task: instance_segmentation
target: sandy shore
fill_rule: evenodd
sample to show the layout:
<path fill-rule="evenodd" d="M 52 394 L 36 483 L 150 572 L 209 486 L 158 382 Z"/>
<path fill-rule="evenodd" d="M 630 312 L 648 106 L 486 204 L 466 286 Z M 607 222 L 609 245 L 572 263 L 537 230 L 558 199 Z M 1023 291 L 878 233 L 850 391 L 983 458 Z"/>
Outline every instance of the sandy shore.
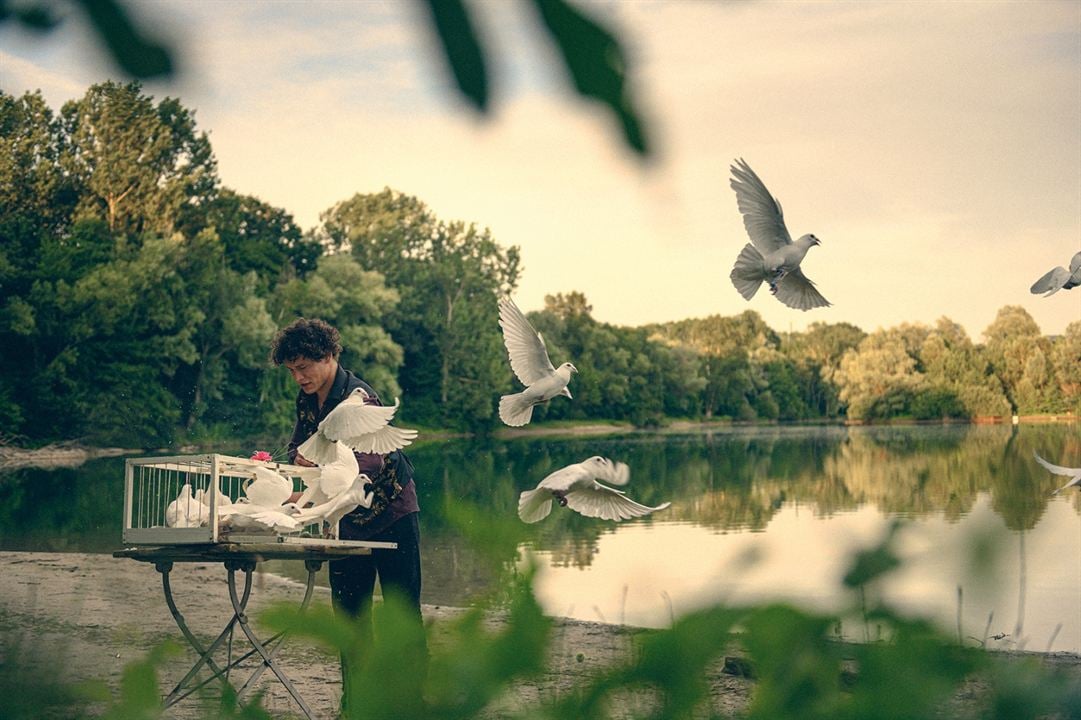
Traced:
<path fill-rule="evenodd" d="M 0 634 L 4 639 L 0 661 L 41 672 L 50 680 L 66 683 L 100 679 L 116 690 L 123 667 L 166 639 L 182 639 L 163 599 L 160 576 L 150 564 L 103 555 L 0 552 L 3 579 L 0 583 Z M 635 636 L 644 630 L 561 619 L 555 623 L 546 673 L 522 685 L 487 715 L 495 717 L 535 705 L 538 700 L 556 699 L 572 691 L 592 670 L 608 667 L 629 655 Z M 174 596 L 189 625 L 206 641 L 220 630 L 231 615 L 224 570 L 220 564 L 178 563 L 172 573 Z M 319 718 L 335 718 L 341 688 L 336 657 L 300 639 L 292 639 L 284 645 L 279 657 L 284 669 Z M 713 708 L 724 713 L 740 712 L 746 705 L 753 687 L 752 681 L 726 674 L 719 665 L 710 674 Z M 270 602 L 299 600 L 303 590 L 297 583 L 258 571 L 249 612 L 253 616 Z M 289 695 L 275 682 L 265 678 L 259 682 L 267 691 L 263 705 L 276 717 L 299 714 Z M 163 667 L 162 691 L 166 693 L 194 662 L 195 655 L 185 645 L 185 651 Z M 429 606 L 423 608 L 431 629 L 431 643 L 438 647 L 441 627 L 461 610 Z M 1081 678 L 1081 656 L 1056 654 L 1042 660 Z M 168 710 L 168 718 L 200 718 L 199 705 L 186 700 Z M 979 697 L 979 684 L 965 688 L 956 700 L 963 703 Z M 329 604 L 329 591 L 318 587 L 312 603 Z M 628 707 L 625 716 L 640 715 L 644 706 Z"/>

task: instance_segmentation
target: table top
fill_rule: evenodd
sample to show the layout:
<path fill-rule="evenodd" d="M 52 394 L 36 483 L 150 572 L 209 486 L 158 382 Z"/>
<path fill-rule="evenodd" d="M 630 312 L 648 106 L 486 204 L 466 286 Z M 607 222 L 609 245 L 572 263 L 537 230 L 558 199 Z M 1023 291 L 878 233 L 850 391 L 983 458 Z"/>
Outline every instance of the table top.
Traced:
<path fill-rule="evenodd" d="M 314 539 L 283 543 L 230 543 L 188 544 L 130 547 L 112 553 L 115 558 L 128 558 L 145 562 L 200 562 L 242 560 L 254 561 L 286 559 L 328 561 L 346 557 L 371 554 L 374 549 L 396 549 L 396 543 L 372 541 L 322 541 Z"/>

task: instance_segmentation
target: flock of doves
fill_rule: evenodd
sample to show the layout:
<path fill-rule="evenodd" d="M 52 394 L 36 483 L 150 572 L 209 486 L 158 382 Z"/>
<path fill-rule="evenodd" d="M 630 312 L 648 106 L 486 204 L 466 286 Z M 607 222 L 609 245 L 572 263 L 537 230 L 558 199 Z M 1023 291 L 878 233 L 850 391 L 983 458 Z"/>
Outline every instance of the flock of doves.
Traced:
<path fill-rule="evenodd" d="M 323 523 L 328 537 L 337 537 L 338 520 L 358 507 L 371 507 L 370 478 L 358 472 L 353 452 L 385 454 L 409 445 L 418 432 L 389 425 L 401 403 L 397 398 L 393 406 L 371 405 L 364 390 L 359 388 L 332 410 L 298 452 L 318 467 L 294 469 L 306 487 L 296 502 L 288 502 L 293 492 L 292 480 L 271 468 L 256 466 L 243 487 L 244 496 L 233 502 L 218 489 L 218 518 L 225 526 L 273 530 L 280 533 L 295 532 L 310 524 Z M 739 158 L 732 167 L 732 186 L 750 241 L 740 252 L 729 277 L 740 294 L 749 301 L 765 281 L 774 297 L 791 308 L 804 310 L 831 305 L 799 268 L 809 248 L 822 244 L 814 234 L 806 234 L 793 241 L 784 221 L 781 205 L 747 163 Z M 536 523 L 549 515 L 554 501 L 585 516 L 617 521 L 640 517 L 668 507 L 670 502 L 653 507 L 637 503 L 617 488 L 629 483 L 629 466 L 596 455 L 548 474 L 534 489 L 520 493 L 518 515 L 526 523 Z M 509 297 L 499 299 L 499 321 L 512 370 L 525 388 L 520 392 L 500 397 L 499 416 L 506 425 L 517 427 L 530 423 L 534 407 L 559 396 L 571 397 L 568 385 L 577 368 L 568 361 L 554 368 L 543 339 Z M 177 528 L 209 524 L 209 493 L 184 485 L 179 496 L 166 509 L 166 524 Z M 1068 269 L 1056 266 L 1033 284 L 1031 293 L 1048 295 L 1081 285 L 1081 254 L 1076 253 Z M 1081 469 L 1055 466 L 1036 454 L 1037 461 L 1050 472 L 1071 478 L 1056 494 L 1072 486 L 1081 487 Z"/>

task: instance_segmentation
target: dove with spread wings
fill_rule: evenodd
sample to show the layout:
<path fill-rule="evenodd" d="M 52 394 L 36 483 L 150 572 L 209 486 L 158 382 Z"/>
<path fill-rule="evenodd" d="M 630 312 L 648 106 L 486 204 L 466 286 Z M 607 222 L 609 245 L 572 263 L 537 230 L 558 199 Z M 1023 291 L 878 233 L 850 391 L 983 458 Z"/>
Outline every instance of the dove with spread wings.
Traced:
<path fill-rule="evenodd" d="M 1046 273 L 1031 286 L 1030 291 L 1034 294 L 1042 294 L 1047 297 L 1061 290 L 1068 290 L 1074 287 L 1081 286 L 1081 252 L 1077 252 L 1071 259 L 1068 269 L 1061 266 L 1056 267 Z"/>
<path fill-rule="evenodd" d="M 518 514 L 525 523 L 535 523 L 548 516 L 551 511 L 553 500 L 585 516 L 617 521 L 644 516 L 670 506 L 668 502 L 655 507 L 646 506 L 628 498 L 623 491 L 602 484 L 599 479 L 616 486 L 626 485 L 629 480 L 629 469 L 627 465 L 598 456 L 594 456 L 582 462 L 570 465 L 554 472 L 543 479 L 535 489 L 522 492 L 519 499 Z"/>
<path fill-rule="evenodd" d="M 810 247 L 822 244 L 813 234 L 807 234 L 793 241 L 785 224 L 781 205 L 770 193 L 757 175 L 744 160 L 740 159 L 731 168 L 733 177 L 730 183 L 736 194 L 738 207 L 751 242 L 740 252 L 729 277 L 744 299 L 751 300 L 763 281 L 767 282 L 771 293 L 787 306 L 804 311 L 830 305 L 799 267 Z"/>
<path fill-rule="evenodd" d="M 1042 458 L 1038 453 L 1034 452 L 1034 456 L 1038 463 L 1051 473 L 1070 478 L 1070 481 L 1056 490 L 1051 494 L 1056 495 L 1071 487 L 1077 487 L 1081 488 L 1081 468 L 1072 468 L 1055 465 Z"/>
<path fill-rule="evenodd" d="M 499 405 L 499 416 L 504 423 L 510 426 L 523 426 L 531 421 L 534 406 L 561 395 L 572 398 L 568 386 L 572 373 L 577 373 L 576 367 L 567 361 L 556 369 L 549 358 L 543 338 L 533 327 L 510 298 L 499 299 L 499 321 L 512 370 L 526 388 L 521 392 L 502 396 Z"/>
<path fill-rule="evenodd" d="M 317 431 L 297 448 L 298 454 L 310 461 L 320 465 L 335 462 L 338 458 L 338 449 L 335 444 L 340 441 L 359 453 L 387 454 L 411 444 L 418 434 L 416 430 L 393 427 L 389 424 L 401 404 L 397 397 L 393 406 L 367 404 L 368 393 L 358 386 L 319 423 Z"/>

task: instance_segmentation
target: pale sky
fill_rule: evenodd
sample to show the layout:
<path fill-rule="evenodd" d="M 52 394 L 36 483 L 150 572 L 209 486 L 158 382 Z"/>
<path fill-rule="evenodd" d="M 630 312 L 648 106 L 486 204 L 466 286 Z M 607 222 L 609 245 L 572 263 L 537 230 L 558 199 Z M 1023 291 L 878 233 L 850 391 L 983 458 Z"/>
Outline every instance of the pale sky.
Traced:
<path fill-rule="evenodd" d="M 579 3 L 618 31 L 632 62 L 633 86 L 651 128 L 658 154 L 647 167 L 623 149 L 612 118 L 596 106 L 575 98 L 526 2 L 471 1 L 491 59 L 494 113 L 482 119 L 456 96 L 417 2 L 212 1 L 131 4 L 177 42 L 183 73 L 175 82 L 145 86 L 154 97 L 177 96 L 210 136 L 223 184 L 286 209 L 305 230 L 317 224 L 319 213 L 358 192 L 377 192 L 386 186 L 419 197 L 443 220 L 465 220 L 489 227 L 500 244 L 521 247 L 524 269 L 515 300 L 526 311 L 541 309 L 545 293 L 584 291 L 599 321 L 630 325 L 755 310 L 776 330 L 801 330 L 814 321 L 854 323 L 867 331 L 947 316 L 962 323 L 976 341 L 1002 305 L 1022 305 L 1050 335 L 1081 317 L 1081 288 L 1044 299 L 1027 291 L 1036 278 L 1081 250 L 1081 2 L 631 2 Z M 728 177 L 733 158 L 745 158 L 782 203 L 792 237 L 811 232 L 822 240 L 802 266 L 833 307 L 803 312 L 786 308 L 764 291 L 744 302 L 727 277 L 746 237 Z M 0 87 L 16 96 L 39 87 L 53 109 L 115 73 L 75 17 L 56 32 L 35 38 L 5 22 L 0 28 Z"/>

